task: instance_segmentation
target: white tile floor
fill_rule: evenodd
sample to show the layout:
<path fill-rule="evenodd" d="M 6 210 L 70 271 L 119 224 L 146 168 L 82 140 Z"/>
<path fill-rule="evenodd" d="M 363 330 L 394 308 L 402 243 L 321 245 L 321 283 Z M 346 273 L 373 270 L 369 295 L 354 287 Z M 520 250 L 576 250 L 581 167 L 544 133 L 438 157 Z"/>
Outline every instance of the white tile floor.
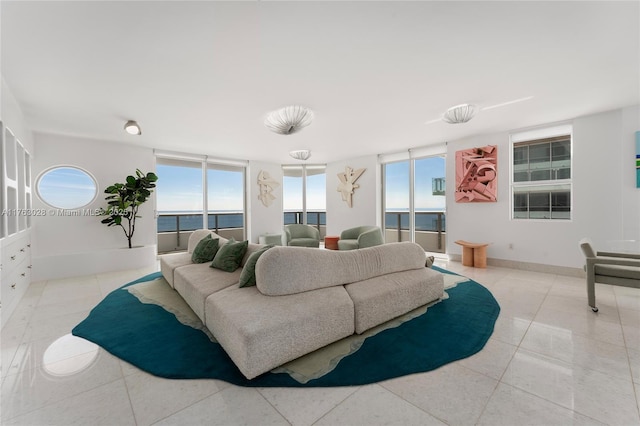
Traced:
<path fill-rule="evenodd" d="M 79 339 L 66 336 L 108 292 L 151 271 L 139 270 L 32 284 L 12 318 L 1 330 L 2 379 L 0 420 L 2 424 L 35 425 L 45 424 L 78 425 L 220 424 L 365 425 L 381 424 L 522 425 L 590 424 L 640 425 L 640 290 L 598 284 L 597 295 L 600 312 L 594 315 L 587 306 L 584 279 L 492 267 L 483 270 L 463 267 L 458 262 L 435 263 L 474 279 L 492 290 L 502 309 L 494 334 L 484 349 L 474 356 L 432 371 L 361 387 L 293 389 L 281 388 L 243 388 L 212 380 L 168 380 L 151 376 Z"/>

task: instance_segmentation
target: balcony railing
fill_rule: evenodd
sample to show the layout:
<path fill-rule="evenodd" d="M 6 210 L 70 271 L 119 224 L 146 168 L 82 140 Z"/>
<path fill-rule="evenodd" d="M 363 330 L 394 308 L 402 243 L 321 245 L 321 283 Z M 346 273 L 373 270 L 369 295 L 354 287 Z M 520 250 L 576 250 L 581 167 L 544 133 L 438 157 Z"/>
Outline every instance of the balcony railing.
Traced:
<path fill-rule="evenodd" d="M 415 227 L 416 235 L 415 240 L 419 244 L 427 251 L 438 252 L 444 252 L 446 244 L 446 216 L 445 212 L 415 212 Z M 409 212 L 387 211 L 385 214 L 385 237 L 387 242 L 398 241 L 406 241 L 410 240 L 409 225 Z"/>
<path fill-rule="evenodd" d="M 189 236 L 192 231 L 203 228 L 202 213 L 159 213 L 157 221 L 158 243 L 158 252 L 163 253 L 174 251 L 186 250 Z M 240 212 L 210 212 L 208 215 L 208 228 L 225 238 L 233 237 L 238 240 L 244 239 L 244 213 Z"/>

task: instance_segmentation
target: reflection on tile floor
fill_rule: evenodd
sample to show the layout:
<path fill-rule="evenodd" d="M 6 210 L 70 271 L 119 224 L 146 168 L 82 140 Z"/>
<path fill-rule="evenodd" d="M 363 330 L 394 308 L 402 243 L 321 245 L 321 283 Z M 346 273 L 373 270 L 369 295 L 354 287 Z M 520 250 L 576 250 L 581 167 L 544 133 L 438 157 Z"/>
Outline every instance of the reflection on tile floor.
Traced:
<path fill-rule="evenodd" d="M 640 425 L 640 290 L 598 284 L 597 295 L 600 312 L 594 315 L 587 306 L 584 279 L 494 267 L 481 270 L 464 267 L 459 263 L 439 261 L 435 264 L 472 278 L 489 288 L 503 308 L 492 337 L 481 353 L 433 371 L 360 387 L 296 389 L 282 388 L 243 388 L 214 380 L 170 380 L 154 377 L 116 358 L 94 345 L 68 334 L 108 292 L 152 270 L 135 270 L 76 278 L 33 283 L 8 323 L 1 329 L 1 424 L 44 425 L 256 424 L 309 425 L 432 425 L 537 425 L 590 424 Z"/>

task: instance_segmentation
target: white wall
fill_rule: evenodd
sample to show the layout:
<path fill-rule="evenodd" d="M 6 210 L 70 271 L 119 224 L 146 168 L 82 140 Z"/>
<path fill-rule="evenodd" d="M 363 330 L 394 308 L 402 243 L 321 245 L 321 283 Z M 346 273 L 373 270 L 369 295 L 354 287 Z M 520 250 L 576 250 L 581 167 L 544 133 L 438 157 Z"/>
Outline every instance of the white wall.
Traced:
<path fill-rule="evenodd" d="M 33 247 L 33 265 L 34 280 L 39 280 L 96 273 L 148 266 L 155 262 L 156 226 L 154 218 L 154 202 L 153 197 L 140 208 L 133 241 L 134 246 L 148 246 L 154 249 L 145 251 L 143 255 L 127 256 L 130 252 L 124 251 L 127 263 L 117 258 L 118 249 L 127 247 L 127 240 L 120 227 L 109 227 L 99 222 L 105 217 L 93 216 L 61 216 L 54 214 L 34 218 Z M 34 137 L 36 153 L 33 163 L 34 187 L 40 173 L 53 166 L 64 165 L 77 166 L 91 173 L 98 182 L 98 196 L 86 209 L 98 209 L 106 206 L 104 189 L 113 183 L 125 181 L 127 175 L 133 175 L 137 168 L 144 172 L 155 171 L 155 158 L 151 149 L 111 142 L 57 135 L 35 133 Z M 50 209 L 34 192 L 33 209 Z"/>
<path fill-rule="evenodd" d="M 635 132 L 640 131 L 640 106 L 627 108 L 622 111 L 622 146 L 620 164 L 621 163 L 623 184 L 622 191 L 622 198 L 623 204 L 622 208 L 623 236 L 624 239 L 640 241 L 640 189 L 635 187 L 636 179 L 636 172 L 634 168 L 636 151 L 635 150 Z"/>
<path fill-rule="evenodd" d="M 357 226 L 370 225 L 381 225 L 381 189 L 380 169 L 376 154 L 327 164 L 326 172 L 327 180 L 326 190 L 327 194 L 326 201 L 327 211 L 326 216 L 327 228 L 326 235 L 339 235 L 343 230 Z M 346 165 L 354 169 L 367 168 L 356 183 L 360 186 L 353 195 L 353 207 L 349 208 L 346 202 L 342 200 L 341 193 L 336 190 L 339 184 L 337 173 L 344 173 Z"/>
<path fill-rule="evenodd" d="M 447 151 L 447 253 L 461 255 L 461 248 L 453 242 L 460 239 L 476 242 L 490 242 L 487 252 L 489 258 L 576 268 L 581 268 L 584 261 L 577 242 L 583 237 L 590 237 L 600 251 L 614 240 L 638 239 L 639 197 L 632 175 L 633 169 L 632 153 L 633 135 L 632 129 L 638 129 L 637 108 L 625 110 L 619 110 L 573 119 L 573 201 L 571 221 L 519 221 L 510 219 L 509 156 L 509 138 L 507 133 L 484 135 L 448 143 Z M 498 201 L 494 203 L 456 203 L 454 199 L 455 181 L 455 151 L 485 145 L 498 145 Z"/>
<path fill-rule="evenodd" d="M 283 174 L 281 165 L 277 164 L 251 161 L 247 175 L 247 213 L 249 220 L 247 238 L 252 242 L 257 243 L 260 235 L 268 233 L 273 234 L 281 234 L 283 229 L 283 191 L 282 184 Z M 272 179 L 280 183 L 279 185 L 272 193 L 276 198 L 269 207 L 265 206 L 258 198 L 259 193 L 258 178 L 258 174 L 263 170 L 268 172 Z"/>
<path fill-rule="evenodd" d="M 34 152 L 33 134 L 26 122 L 22 111 L 10 89 L 2 77 L 0 92 L 1 96 L 0 107 L 0 116 L 6 127 L 8 127 L 20 142 L 25 149 L 33 156 Z"/>

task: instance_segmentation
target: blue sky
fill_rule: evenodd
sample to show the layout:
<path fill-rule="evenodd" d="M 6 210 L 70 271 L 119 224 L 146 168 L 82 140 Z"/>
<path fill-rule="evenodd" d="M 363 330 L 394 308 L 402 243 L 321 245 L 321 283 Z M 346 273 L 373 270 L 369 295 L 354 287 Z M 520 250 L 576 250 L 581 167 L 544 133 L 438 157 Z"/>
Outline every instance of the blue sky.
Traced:
<path fill-rule="evenodd" d="M 414 190 L 415 202 L 415 209 L 445 209 L 445 196 L 432 196 L 432 182 L 433 178 L 445 178 L 445 161 L 444 157 L 428 157 L 430 158 L 419 159 L 415 161 L 415 186 Z M 405 209 L 409 209 L 409 161 L 403 161 L 404 162 L 390 163 L 385 165 L 386 210 Z"/>
<path fill-rule="evenodd" d="M 203 211 L 203 194 L 202 172 L 200 168 L 168 166 L 157 164 L 156 173 L 159 177 L 156 188 L 157 196 L 157 208 L 158 212 L 167 211 Z M 213 211 L 243 211 L 243 172 L 210 169 L 207 171 L 208 187 L 208 210 Z"/>
<path fill-rule="evenodd" d="M 159 177 L 156 190 L 158 211 L 203 211 L 201 168 L 192 167 L 178 167 L 158 164 L 156 173 Z M 94 199 L 96 192 L 102 193 L 105 188 L 97 188 L 93 178 L 80 169 L 69 167 L 60 167 L 43 174 L 38 183 L 38 191 L 42 198 L 49 204 L 55 207 L 69 209 L 84 207 Z M 208 207 L 209 211 L 243 211 L 243 177 L 240 171 L 209 169 L 207 175 L 209 184 Z M 441 156 L 416 160 L 415 209 L 445 209 L 445 196 L 432 196 L 432 178 L 444 177 L 445 160 Z M 405 209 L 409 207 L 409 161 L 387 164 L 385 176 L 386 198 L 386 210 Z M 326 192 L 327 178 L 325 173 L 307 176 L 307 207 L 308 211 L 319 210 L 326 211 Z M 285 176 L 283 183 L 283 202 L 284 210 L 302 210 L 302 178 Z M 333 183 L 337 186 L 337 179 Z"/>
<path fill-rule="evenodd" d="M 48 204 L 54 207 L 64 209 L 75 209 L 83 207 L 90 203 L 94 198 L 98 190 L 95 182 L 92 177 L 80 169 L 69 167 L 58 167 L 48 171 L 39 178 L 37 190 L 43 200 Z"/>

